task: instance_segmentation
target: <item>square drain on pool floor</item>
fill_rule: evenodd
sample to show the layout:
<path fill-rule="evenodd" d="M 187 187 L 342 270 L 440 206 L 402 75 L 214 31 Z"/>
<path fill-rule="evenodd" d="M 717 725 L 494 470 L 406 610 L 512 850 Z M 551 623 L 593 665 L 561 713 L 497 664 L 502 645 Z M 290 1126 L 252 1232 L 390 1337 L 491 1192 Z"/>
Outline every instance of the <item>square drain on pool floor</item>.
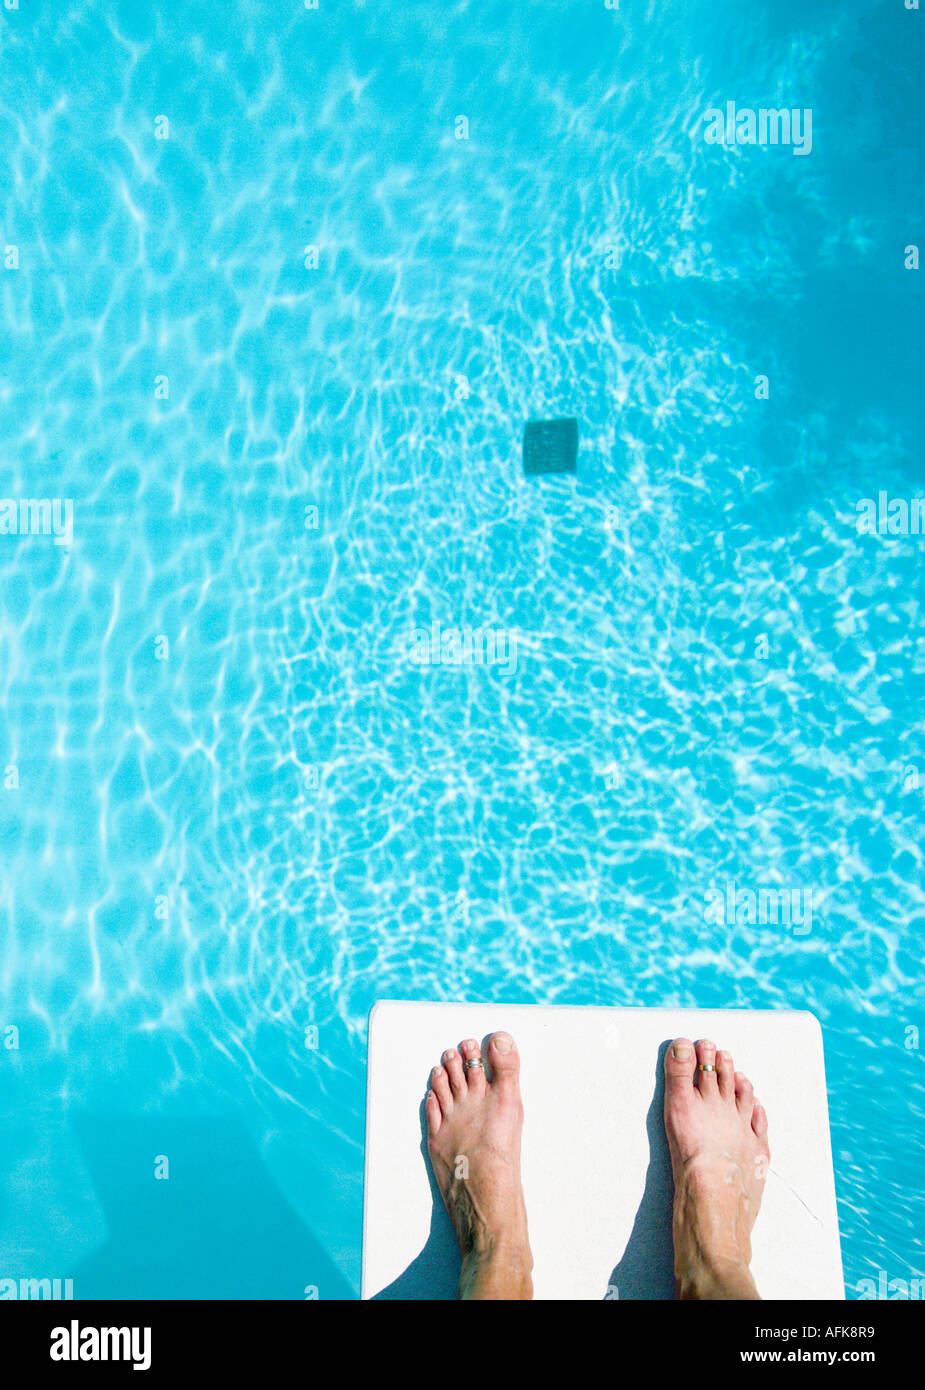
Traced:
<path fill-rule="evenodd" d="M 576 418 L 557 418 L 545 420 L 532 420 L 525 423 L 523 443 L 523 463 L 525 475 L 532 476 L 559 473 L 575 474 L 577 470 L 578 424 Z"/>

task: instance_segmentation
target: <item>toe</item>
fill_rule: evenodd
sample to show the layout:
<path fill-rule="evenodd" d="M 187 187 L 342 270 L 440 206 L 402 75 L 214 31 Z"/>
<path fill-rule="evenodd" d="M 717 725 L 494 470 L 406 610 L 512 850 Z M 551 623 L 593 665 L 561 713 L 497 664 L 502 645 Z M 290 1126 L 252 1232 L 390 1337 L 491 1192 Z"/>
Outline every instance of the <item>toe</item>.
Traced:
<path fill-rule="evenodd" d="M 721 1051 L 717 1054 L 716 1065 L 716 1074 L 720 1096 L 725 1101 L 733 1101 L 735 1093 L 735 1080 L 734 1065 L 732 1055 L 727 1051 Z"/>
<path fill-rule="evenodd" d="M 666 1051 L 664 1061 L 666 1084 L 666 1105 L 691 1098 L 693 1091 L 693 1086 L 695 1053 L 693 1044 L 688 1038 L 676 1038 Z"/>
<path fill-rule="evenodd" d="M 425 1116 L 428 1138 L 434 1138 L 439 1130 L 442 1120 L 441 1106 L 434 1091 L 429 1089 L 425 1102 Z"/>
<path fill-rule="evenodd" d="M 474 1065 L 482 1062 L 480 1046 L 475 1039 L 468 1039 L 460 1045 L 469 1093 L 479 1095 L 483 1095 L 486 1087 L 484 1065 Z"/>
<path fill-rule="evenodd" d="M 438 1065 L 433 1070 L 431 1074 L 431 1089 L 436 1098 L 443 1116 L 447 1116 L 452 1112 L 453 1103 L 449 1080 L 446 1071 L 442 1066 Z"/>
<path fill-rule="evenodd" d="M 756 1099 L 754 1106 L 752 1117 L 752 1127 L 756 1135 L 762 1143 L 766 1144 L 768 1132 L 768 1123 L 767 1114 L 763 1106 Z"/>
<path fill-rule="evenodd" d="M 754 1095 L 751 1083 L 745 1074 L 738 1071 L 735 1075 L 735 1090 L 736 1102 L 740 1113 L 747 1122 L 751 1123 L 754 1106 Z"/>
<path fill-rule="evenodd" d="M 441 1059 L 447 1073 L 454 1100 L 461 1100 L 467 1092 L 467 1085 L 463 1069 L 462 1060 L 459 1053 L 456 1049 L 451 1048 L 446 1051 Z"/>
<path fill-rule="evenodd" d="M 487 1053 L 492 1073 L 492 1089 L 502 1097 L 517 1095 L 520 1061 L 516 1046 L 511 1035 L 505 1032 L 490 1034 L 487 1045 Z"/>
<path fill-rule="evenodd" d="M 696 1045 L 697 1065 L 697 1086 L 704 1098 L 715 1097 L 718 1092 L 718 1084 L 716 1070 L 716 1048 L 714 1042 L 707 1040 L 699 1040 Z"/>

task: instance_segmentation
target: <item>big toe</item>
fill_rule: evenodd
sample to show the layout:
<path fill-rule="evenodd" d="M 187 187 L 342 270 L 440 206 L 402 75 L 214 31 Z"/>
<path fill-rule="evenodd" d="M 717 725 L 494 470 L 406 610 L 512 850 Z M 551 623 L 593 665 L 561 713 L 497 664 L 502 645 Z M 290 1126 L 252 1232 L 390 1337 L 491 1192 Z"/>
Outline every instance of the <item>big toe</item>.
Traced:
<path fill-rule="evenodd" d="M 515 1093 L 518 1087 L 520 1060 L 516 1045 L 511 1035 L 505 1032 L 493 1033 L 488 1039 L 486 1049 L 492 1072 L 492 1085 L 500 1094 Z"/>
<path fill-rule="evenodd" d="M 664 1061 L 666 1085 L 666 1106 L 686 1099 L 693 1094 L 695 1055 L 693 1042 L 686 1038 L 677 1038 L 666 1050 Z"/>

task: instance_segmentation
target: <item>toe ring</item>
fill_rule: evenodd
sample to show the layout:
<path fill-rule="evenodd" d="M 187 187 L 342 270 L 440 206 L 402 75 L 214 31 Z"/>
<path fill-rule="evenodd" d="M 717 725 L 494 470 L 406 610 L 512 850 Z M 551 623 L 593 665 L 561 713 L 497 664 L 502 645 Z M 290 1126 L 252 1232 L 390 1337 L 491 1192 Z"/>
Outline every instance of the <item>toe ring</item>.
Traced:
<path fill-rule="evenodd" d="M 483 1060 L 479 1057 L 466 1059 L 465 1065 L 468 1070 L 479 1069 L 485 1070 Z"/>
<path fill-rule="evenodd" d="M 715 1072 L 716 1068 L 713 1064 L 698 1064 L 698 1070 L 701 1072 Z"/>

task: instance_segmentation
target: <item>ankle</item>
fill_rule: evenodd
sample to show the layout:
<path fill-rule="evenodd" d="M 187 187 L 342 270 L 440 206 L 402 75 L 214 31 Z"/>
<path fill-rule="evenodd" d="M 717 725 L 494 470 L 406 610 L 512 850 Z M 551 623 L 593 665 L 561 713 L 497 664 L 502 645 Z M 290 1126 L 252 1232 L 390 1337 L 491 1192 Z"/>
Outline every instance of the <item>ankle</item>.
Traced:
<path fill-rule="evenodd" d="M 472 1250 L 463 1256 L 459 1287 L 460 1299 L 519 1301 L 532 1299 L 533 1291 L 532 1275 L 533 1261 L 529 1246 L 519 1242 L 502 1241 L 492 1242 L 479 1250 Z"/>
<path fill-rule="evenodd" d="M 677 1296 L 680 1300 L 705 1301 L 718 1301 L 727 1300 L 740 1301 L 759 1300 L 759 1295 L 747 1262 L 740 1259 L 722 1258 L 711 1258 L 702 1256 L 676 1271 Z"/>

